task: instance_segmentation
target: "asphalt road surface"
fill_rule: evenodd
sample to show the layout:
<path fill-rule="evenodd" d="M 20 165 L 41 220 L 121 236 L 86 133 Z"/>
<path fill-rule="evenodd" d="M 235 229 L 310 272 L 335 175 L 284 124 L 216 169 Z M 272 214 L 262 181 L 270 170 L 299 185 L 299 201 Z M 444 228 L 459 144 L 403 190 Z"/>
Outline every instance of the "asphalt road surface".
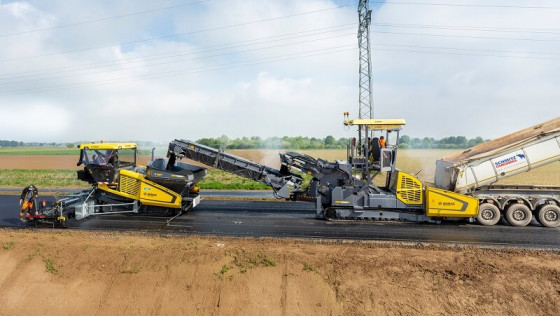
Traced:
<path fill-rule="evenodd" d="M 147 231 L 159 233 L 206 234 L 222 236 L 289 237 L 370 240 L 444 243 L 548 249 L 560 250 L 560 228 L 544 228 L 535 223 L 525 227 L 517 227 L 497 225 L 487 227 L 475 224 L 463 223 L 449 223 L 437 224 L 363 221 L 329 221 L 315 218 L 314 203 L 299 202 L 203 200 L 200 205 L 186 214 L 176 218 L 167 225 L 168 217 L 139 215 L 107 215 L 95 216 L 79 221 L 69 221 L 68 226 L 73 229 L 134 231 Z M 25 224 L 18 220 L 18 196 L 0 196 L 0 227 L 25 227 Z"/>

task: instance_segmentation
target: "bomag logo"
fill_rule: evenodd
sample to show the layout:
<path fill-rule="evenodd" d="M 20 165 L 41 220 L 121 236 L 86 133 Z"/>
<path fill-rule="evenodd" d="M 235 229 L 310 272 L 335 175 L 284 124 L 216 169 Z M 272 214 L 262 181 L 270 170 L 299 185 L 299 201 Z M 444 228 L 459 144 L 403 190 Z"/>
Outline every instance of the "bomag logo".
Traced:
<path fill-rule="evenodd" d="M 455 202 L 438 202 L 438 205 L 441 206 L 454 206 L 455 204 Z"/>
<path fill-rule="evenodd" d="M 157 194 L 149 192 L 144 192 L 143 195 L 146 196 L 153 197 L 157 196 Z"/>

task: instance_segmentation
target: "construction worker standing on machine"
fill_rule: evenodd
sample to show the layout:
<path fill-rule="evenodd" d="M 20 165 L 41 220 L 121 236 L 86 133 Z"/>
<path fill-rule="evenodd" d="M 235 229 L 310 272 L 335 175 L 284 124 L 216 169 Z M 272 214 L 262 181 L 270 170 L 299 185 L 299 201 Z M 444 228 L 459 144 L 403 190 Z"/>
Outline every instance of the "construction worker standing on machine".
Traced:
<path fill-rule="evenodd" d="M 21 206 L 21 210 L 19 214 L 19 218 L 23 221 L 26 221 L 25 216 L 26 218 L 27 213 L 32 211 L 35 206 L 35 214 L 37 211 L 35 203 L 35 200 L 38 196 L 38 191 L 36 187 L 31 183 L 28 187 L 24 188 L 22 192 L 20 197 L 19 204 Z"/>
<path fill-rule="evenodd" d="M 379 140 L 379 144 L 380 148 L 385 148 L 386 146 L 386 142 L 384 138 L 384 136 L 380 136 Z"/>

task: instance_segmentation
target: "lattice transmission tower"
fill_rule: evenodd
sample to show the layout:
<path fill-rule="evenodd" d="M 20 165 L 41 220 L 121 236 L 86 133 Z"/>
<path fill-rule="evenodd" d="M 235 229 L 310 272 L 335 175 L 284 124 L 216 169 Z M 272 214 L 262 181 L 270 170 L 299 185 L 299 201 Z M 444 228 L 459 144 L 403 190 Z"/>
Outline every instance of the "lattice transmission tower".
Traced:
<path fill-rule="evenodd" d="M 370 119 L 374 117 L 372 94 L 371 71 L 370 38 L 371 11 L 368 4 L 369 0 L 360 0 L 358 5 L 359 21 L 358 37 L 359 51 L 359 119 Z M 359 135 L 359 143 L 362 144 L 362 140 L 366 141 L 368 136 L 365 131 L 360 130 Z"/>

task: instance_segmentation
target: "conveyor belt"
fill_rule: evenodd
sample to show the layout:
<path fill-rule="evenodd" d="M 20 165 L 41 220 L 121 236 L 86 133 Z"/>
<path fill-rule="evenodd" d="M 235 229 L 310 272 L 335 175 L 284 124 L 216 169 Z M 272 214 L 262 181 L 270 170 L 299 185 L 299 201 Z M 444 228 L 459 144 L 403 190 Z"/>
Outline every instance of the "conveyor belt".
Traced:
<path fill-rule="evenodd" d="M 187 140 L 174 140 L 169 144 L 168 155 L 171 159 L 174 157 L 190 159 L 212 167 L 263 183 L 272 187 L 277 197 L 286 198 L 290 198 L 293 191 L 297 191 L 301 186 L 303 179 L 298 175 L 292 173 L 287 170 L 279 170 L 227 153 L 222 150 L 217 149 Z"/>

